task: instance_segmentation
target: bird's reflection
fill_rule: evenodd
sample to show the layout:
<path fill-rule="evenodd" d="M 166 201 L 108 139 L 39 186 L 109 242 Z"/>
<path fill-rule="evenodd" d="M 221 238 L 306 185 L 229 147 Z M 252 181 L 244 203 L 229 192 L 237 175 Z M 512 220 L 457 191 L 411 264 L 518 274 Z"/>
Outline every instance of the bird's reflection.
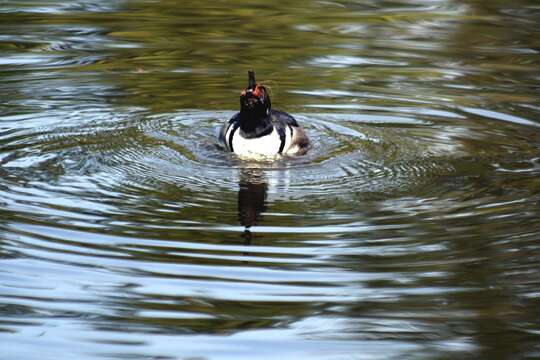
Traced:
<path fill-rule="evenodd" d="M 243 235 L 246 245 L 250 245 L 252 237 L 251 227 L 258 224 L 261 219 L 262 215 L 266 210 L 267 206 L 267 198 L 268 184 L 264 173 L 259 169 L 242 169 L 240 175 L 238 198 L 238 216 L 240 224 L 244 226 L 245 228 Z"/>

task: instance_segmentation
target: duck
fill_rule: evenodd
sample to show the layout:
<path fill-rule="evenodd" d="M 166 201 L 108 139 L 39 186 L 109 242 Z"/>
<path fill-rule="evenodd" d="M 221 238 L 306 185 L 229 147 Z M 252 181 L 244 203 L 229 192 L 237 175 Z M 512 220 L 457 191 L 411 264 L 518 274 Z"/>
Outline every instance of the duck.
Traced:
<path fill-rule="evenodd" d="M 219 134 L 219 143 L 228 151 L 242 157 L 254 158 L 261 157 L 274 157 L 282 155 L 301 155 L 306 154 L 310 146 L 310 142 L 304 130 L 298 123 L 294 117 L 285 112 L 273 109 L 267 87 L 256 82 L 253 69 L 248 69 L 248 87 L 240 93 L 240 110 L 228 122 L 224 123 Z"/>

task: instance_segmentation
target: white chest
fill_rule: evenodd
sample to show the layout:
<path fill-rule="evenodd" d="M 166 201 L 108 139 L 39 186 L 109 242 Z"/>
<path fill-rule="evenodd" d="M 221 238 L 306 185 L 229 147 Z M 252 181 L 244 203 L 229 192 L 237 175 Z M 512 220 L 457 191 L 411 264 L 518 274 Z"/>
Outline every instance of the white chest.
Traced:
<path fill-rule="evenodd" d="M 260 138 L 247 139 L 243 137 L 239 130 L 235 133 L 232 142 L 235 154 L 247 156 L 253 155 L 266 156 L 272 156 L 278 154 L 281 144 L 281 140 L 279 135 L 274 128 L 273 131 L 269 134 Z"/>

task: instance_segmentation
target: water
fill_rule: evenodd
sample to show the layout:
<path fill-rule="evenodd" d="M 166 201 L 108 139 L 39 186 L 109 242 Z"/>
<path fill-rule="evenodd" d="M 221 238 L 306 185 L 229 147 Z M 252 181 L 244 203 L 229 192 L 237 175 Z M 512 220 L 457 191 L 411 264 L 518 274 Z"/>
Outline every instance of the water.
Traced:
<path fill-rule="evenodd" d="M 0 12 L 0 359 L 519 359 L 540 357 L 540 25 L 540 6 L 536 1 L 414 0 L 382 1 L 65 1 L 3 1 Z M 315 147 L 306 156 L 269 162 L 244 162 L 218 148 L 215 130 L 236 111 L 249 66 L 271 88 L 274 107 L 292 113 L 306 129 Z"/>

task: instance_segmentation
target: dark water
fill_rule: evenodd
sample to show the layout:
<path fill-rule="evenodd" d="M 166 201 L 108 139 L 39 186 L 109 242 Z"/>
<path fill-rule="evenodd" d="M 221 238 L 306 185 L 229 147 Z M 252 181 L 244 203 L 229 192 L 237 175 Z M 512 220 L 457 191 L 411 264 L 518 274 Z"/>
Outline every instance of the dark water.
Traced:
<path fill-rule="evenodd" d="M 0 359 L 540 359 L 540 3 L 536 1 L 423 0 L 365 1 L 14 1 L 0 1 Z M 304 125 L 315 146 L 307 156 L 268 163 L 243 162 L 216 147 L 215 129 L 235 112 L 249 66 L 272 88 L 273 105 L 292 114 Z"/>

